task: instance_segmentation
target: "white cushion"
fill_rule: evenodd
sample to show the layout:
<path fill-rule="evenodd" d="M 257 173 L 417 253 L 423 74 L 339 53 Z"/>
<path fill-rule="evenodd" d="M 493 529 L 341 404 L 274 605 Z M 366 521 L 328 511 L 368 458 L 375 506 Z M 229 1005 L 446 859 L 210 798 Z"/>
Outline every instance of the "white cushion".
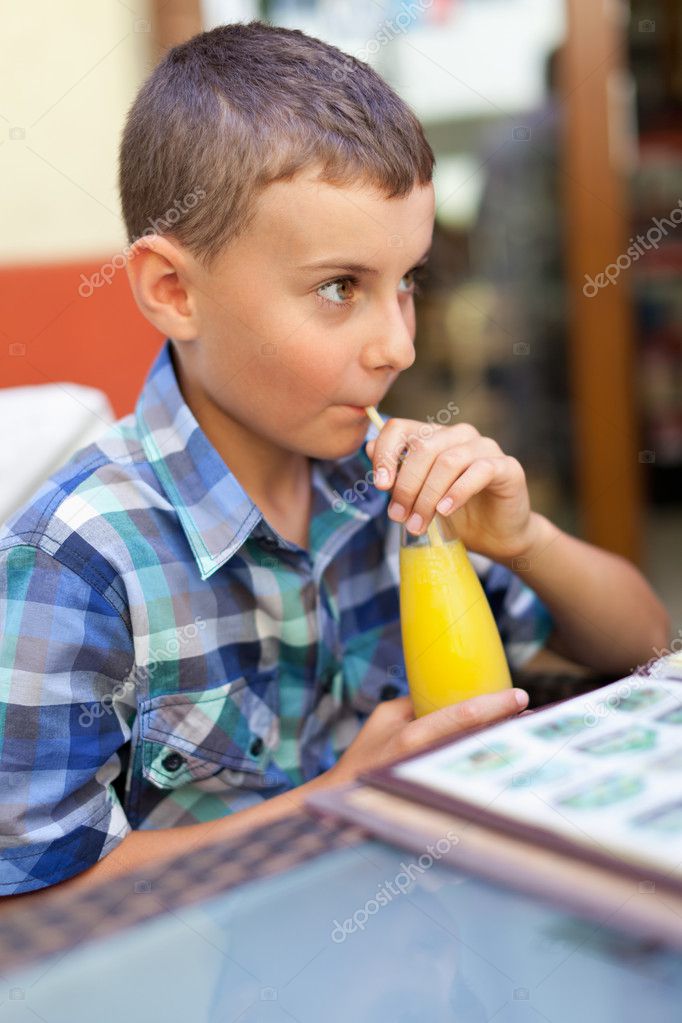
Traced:
<path fill-rule="evenodd" d="M 6 521 L 12 513 L 31 497 L 45 479 L 69 459 L 73 453 L 97 439 L 114 420 L 114 414 L 107 397 L 101 390 L 66 382 L 43 385 L 0 389 L 0 523 Z"/>

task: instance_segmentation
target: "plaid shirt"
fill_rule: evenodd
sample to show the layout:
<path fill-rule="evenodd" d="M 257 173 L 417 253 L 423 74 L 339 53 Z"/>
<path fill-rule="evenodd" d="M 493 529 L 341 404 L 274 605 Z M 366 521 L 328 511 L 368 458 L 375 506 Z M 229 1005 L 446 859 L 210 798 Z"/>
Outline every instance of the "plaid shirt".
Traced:
<path fill-rule="evenodd" d="M 363 448 L 338 461 L 312 460 L 313 497 L 309 551 L 282 538 L 263 517 L 202 431 L 180 393 L 167 342 L 150 372 L 135 410 L 57 472 L 0 533 L 0 893 L 9 894 L 39 889 L 83 871 L 114 849 L 131 829 L 158 829 L 213 820 L 288 790 L 331 768 L 379 701 L 407 692 L 400 634 L 398 578 L 399 526 L 386 517 L 388 495 L 365 483 L 372 465 Z M 548 612 L 532 591 L 502 566 L 473 555 L 512 665 L 519 665 L 542 646 L 553 626 Z"/>

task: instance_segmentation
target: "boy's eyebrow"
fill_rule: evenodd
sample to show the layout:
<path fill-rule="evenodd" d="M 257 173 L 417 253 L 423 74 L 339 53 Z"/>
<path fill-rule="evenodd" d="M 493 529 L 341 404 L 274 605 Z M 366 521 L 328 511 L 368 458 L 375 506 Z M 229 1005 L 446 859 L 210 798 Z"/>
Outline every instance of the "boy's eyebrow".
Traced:
<path fill-rule="evenodd" d="M 324 260 L 299 266 L 298 269 L 304 271 L 324 269 L 335 270 L 339 270 L 350 273 L 361 274 L 376 275 L 380 272 L 375 268 L 360 264 L 350 262 L 346 263 L 342 259 L 338 261 L 327 259 Z M 427 259 L 431 250 L 431 245 L 418 261 L 412 265 L 417 266 L 422 265 Z"/>

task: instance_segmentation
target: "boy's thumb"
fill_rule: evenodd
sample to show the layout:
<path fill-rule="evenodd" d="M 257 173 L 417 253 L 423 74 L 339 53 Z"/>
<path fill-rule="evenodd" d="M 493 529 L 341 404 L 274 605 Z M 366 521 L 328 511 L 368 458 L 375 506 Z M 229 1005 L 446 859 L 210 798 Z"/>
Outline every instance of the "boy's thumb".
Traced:
<path fill-rule="evenodd" d="M 386 720 L 400 722 L 411 721 L 414 717 L 414 709 L 410 696 L 406 695 L 384 700 L 378 704 L 376 709 L 380 710 L 382 717 Z"/>

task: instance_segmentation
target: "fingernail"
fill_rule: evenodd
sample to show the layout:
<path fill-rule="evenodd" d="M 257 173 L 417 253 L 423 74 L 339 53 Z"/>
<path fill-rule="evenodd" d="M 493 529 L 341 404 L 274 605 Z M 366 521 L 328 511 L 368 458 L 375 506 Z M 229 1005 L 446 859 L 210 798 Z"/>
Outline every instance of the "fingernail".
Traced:
<path fill-rule="evenodd" d="M 519 707 L 519 709 L 525 709 L 529 702 L 529 697 L 528 693 L 521 689 L 513 689 L 514 696 Z"/>
<path fill-rule="evenodd" d="M 417 533 L 420 531 L 423 525 L 423 520 L 421 516 L 417 514 L 413 514 L 406 523 L 406 527 L 410 532 Z"/>
<path fill-rule="evenodd" d="M 375 480 L 377 486 L 387 486 L 389 481 L 389 474 L 387 470 L 383 467 L 378 469 L 376 473 Z"/>
<path fill-rule="evenodd" d="M 390 502 L 388 509 L 388 513 L 391 517 L 397 521 L 401 521 L 405 518 L 406 510 L 399 504 L 394 502 Z"/>
<path fill-rule="evenodd" d="M 450 511 L 454 504 L 454 500 L 450 497 L 446 497 L 439 502 L 436 507 L 437 511 L 442 514 L 446 514 Z"/>

